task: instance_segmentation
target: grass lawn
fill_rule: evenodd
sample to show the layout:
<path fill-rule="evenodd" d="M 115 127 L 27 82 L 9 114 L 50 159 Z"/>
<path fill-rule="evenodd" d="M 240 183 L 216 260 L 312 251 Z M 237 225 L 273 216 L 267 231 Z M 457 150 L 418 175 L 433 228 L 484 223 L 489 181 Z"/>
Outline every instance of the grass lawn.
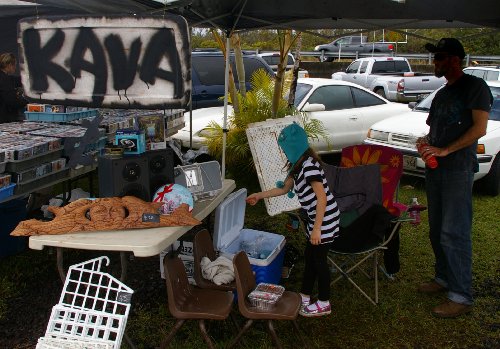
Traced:
<path fill-rule="evenodd" d="M 500 348 L 500 218 L 500 197 L 494 198 L 474 193 L 473 258 L 475 307 L 473 313 L 457 319 L 446 320 L 433 318 L 429 311 L 444 299 L 444 295 L 423 295 L 416 292 L 416 285 L 433 277 L 433 256 L 427 235 L 428 229 L 426 212 L 422 212 L 422 224 L 416 227 L 405 222 L 401 230 L 401 270 L 392 282 L 381 274 L 379 286 L 380 305 L 373 306 L 348 283 L 342 280 L 332 287 L 331 299 L 333 312 L 331 316 L 314 319 L 299 318 L 299 322 L 311 347 L 324 348 Z M 33 339 L 17 340 L 11 339 L 9 348 L 32 348 L 38 337 L 43 335 L 52 306 L 57 302 L 61 287 L 55 268 L 55 256 L 43 251 L 27 251 L 14 256 L 3 258 L 0 263 L 0 348 L 6 335 L 15 335 L 2 332 L 1 328 L 15 317 L 16 302 L 23 301 L 33 293 L 32 287 L 40 287 L 32 304 L 45 303 L 43 311 L 28 315 L 27 319 L 37 321 L 38 325 L 31 335 Z M 132 278 L 128 284 L 137 291 L 132 300 L 132 309 L 127 326 L 127 333 L 138 348 L 157 348 L 162 338 L 172 327 L 175 321 L 168 313 L 164 281 L 159 280 L 159 261 L 156 257 L 148 259 L 136 258 L 130 265 Z M 262 203 L 253 207 L 247 207 L 245 227 L 284 234 L 288 244 L 296 246 L 301 254 L 304 241 L 302 234 L 288 231 L 285 226 L 287 219 L 286 215 L 269 217 Z M 205 346 L 196 323 L 189 322 L 177 333 L 171 348 L 200 348 Z M 254 325 L 240 343 L 239 348 L 273 348 L 272 342 L 264 327 Z M 418 197 L 420 204 L 426 204 L 423 180 L 405 177 L 401 184 L 399 196 L 401 202 L 408 203 L 411 197 Z M 227 345 L 236 333 L 230 321 L 210 324 L 208 331 L 219 348 Z M 290 323 L 276 322 L 277 333 L 285 347 L 302 347 Z M 288 278 L 282 281 L 287 290 L 299 291 L 303 265 L 301 257 Z M 87 254 L 69 250 L 67 263 L 83 261 Z M 119 260 L 118 254 L 108 254 L 114 262 Z M 25 327 L 32 327 L 28 321 Z M 22 338 L 23 332 L 17 335 Z"/>

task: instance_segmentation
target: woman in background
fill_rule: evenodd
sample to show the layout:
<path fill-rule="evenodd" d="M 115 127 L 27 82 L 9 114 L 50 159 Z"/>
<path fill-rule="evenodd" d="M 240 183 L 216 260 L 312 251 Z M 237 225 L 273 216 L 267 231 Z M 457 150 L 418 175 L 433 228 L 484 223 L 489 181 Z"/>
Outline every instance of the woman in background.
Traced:
<path fill-rule="evenodd" d="M 13 53 L 2 53 L 0 56 L 0 123 L 2 123 L 25 120 L 21 112 L 27 103 L 23 95 L 23 91 L 19 77 L 14 76 L 16 69 L 16 59 Z"/>

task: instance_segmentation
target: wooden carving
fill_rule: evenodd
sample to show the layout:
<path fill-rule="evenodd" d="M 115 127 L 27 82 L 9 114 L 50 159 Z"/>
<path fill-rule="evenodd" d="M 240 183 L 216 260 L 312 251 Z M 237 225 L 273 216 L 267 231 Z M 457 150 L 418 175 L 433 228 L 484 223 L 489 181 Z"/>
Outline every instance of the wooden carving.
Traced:
<path fill-rule="evenodd" d="M 22 221 L 10 235 L 15 236 L 48 235 L 54 235 L 87 231 L 116 230 L 138 228 L 147 228 L 167 226 L 193 226 L 202 223 L 191 216 L 188 204 L 181 204 L 171 215 L 159 215 L 159 222 L 143 221 L 143 214 L 158 214 L 158 210 L 162 203 L 147 202 L 132 196 L 123 197 L 101 198 L 95 200 L 81 199 L 62 207 L 49 206 L 48 210 L 54 214 L 55 218 L 51 221 L 45 222 L 34 219 Z"/>

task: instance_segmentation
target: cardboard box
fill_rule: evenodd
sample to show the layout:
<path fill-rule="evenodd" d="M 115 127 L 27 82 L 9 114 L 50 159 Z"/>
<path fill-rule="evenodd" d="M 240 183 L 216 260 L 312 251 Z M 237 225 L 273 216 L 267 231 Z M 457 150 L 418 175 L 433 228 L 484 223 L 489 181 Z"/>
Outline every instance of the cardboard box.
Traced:
<path fill-rule="evenodd" d="M 115 145 L 119 145 L 125 148 L 124 154 L 141 154 L 146 151 L 145 138 L 144 132 L 140 130 L 128 129 L 121 129 L 116 132 L 115 139 Z"/>
<path fill-rule="evenodd" d="M 193 276 L 194 276 L 194 257 L 191 255 L 186 255 L 181 253 L 179 256 L 181 259 L 183 263 L 186 270 L 186 275 L 187 273 L 189 283 L 193 285 L 196 285 L 196 283 Z M 167 247 L 167 249 L 161 252 L 160 255 L 160 268 L 161 278 L 165 280 L 165 275 L 164 271 L 163 260 L 165 258 L 169 258 L 168 254 L 171 253 L 171 249 Z M 185 243 L 184 241 L 183 244 Z"/>
<path fill-rule="evenodd" d="M 144 132 L 146 144 L 146 150 L 166 149 L 165 134 L 165 120 L 163 115 L 149 115 L 137 117 L 137 121 L 139 128 Z"/>

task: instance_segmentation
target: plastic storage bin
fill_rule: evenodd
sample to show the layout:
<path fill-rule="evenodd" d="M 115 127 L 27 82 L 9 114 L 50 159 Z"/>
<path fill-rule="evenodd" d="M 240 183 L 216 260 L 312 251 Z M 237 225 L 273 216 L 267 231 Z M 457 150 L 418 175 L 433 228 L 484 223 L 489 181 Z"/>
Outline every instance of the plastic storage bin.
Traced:
<path fill-rule="evenodd" d="M 249 254 L 249 258 L 252 268 L 255 273 L 257 283 L 265 283 L 278 284 L 281 278 L 284 253 L 285 239 L 282 235 L 250 229 L 243 229 L 246 204 L 245 200 L 247 195 L 246 189 L 241 189 L 231 194 L 217 207 L 215 215 L 214 232 L 214 246 L 216 250 L 219 250 L 221 255 L 226 257 L 232 259 L 237 252 L 244 250 Z M 256 251 L 250 251 L 255 247 Z M 260 245 L 255 244 L 260 241 Z"/>
<path fill-rule="evenodd" d="M 80 119 L 82 118 L 93 117 L 98 115 L 98 109 L 91 109 L 91 110 L 72 112 L 61 113 L 41 112 L 25 112 L 26 120 L 31 121 L 56 122 L 68 122 Z"/>
<path fill-rule="evenodd" d="M 12 183 L 4 187 L 0 188 L 0 200 L 4 200 L 13 195 L 16 184 L 14 183 Z"/>

